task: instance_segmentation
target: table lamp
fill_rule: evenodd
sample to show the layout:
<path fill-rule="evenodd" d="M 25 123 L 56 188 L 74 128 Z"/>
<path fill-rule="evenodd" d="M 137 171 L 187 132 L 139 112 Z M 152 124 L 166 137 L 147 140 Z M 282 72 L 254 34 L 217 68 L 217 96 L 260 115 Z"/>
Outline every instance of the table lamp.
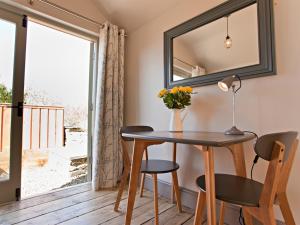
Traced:
<path fill-rule="evenodd" d="M 237 92 L 241 89 L 241 85 L 242 86 L 240 77 L 238 75 L 234 75 L 225 78 L 222 80 L 218 82 L 218 85 L 221 90 L 225 92 L 228 92 L 230 89 L 231 87 L 233 94 L 233 126 L 229 130 L 225 131 L 225 134 L 228 135 L 243 135 L 244 133 L 244 132 L 238 129 L 235 124 L 235 96 Z M 237 89 L 235 83 L 235 81 L 239 81 L 239 86 Z"/>

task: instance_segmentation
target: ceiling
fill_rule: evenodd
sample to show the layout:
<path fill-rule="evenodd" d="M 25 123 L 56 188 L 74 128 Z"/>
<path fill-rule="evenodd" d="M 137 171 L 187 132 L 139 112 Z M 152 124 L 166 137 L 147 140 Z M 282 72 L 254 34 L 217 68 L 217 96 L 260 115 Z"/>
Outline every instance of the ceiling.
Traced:
<path fill-rule="evenodd" d="M 134 30 L 138 28 L 144 24 L 150 21 L 164 12 L 173 7 L 180 2 L 184 2 L 184 0 L 94 0 L 98 5 L 101 10 L 106 17 L 114 23 L 124 28 L 129 32 Z"/>

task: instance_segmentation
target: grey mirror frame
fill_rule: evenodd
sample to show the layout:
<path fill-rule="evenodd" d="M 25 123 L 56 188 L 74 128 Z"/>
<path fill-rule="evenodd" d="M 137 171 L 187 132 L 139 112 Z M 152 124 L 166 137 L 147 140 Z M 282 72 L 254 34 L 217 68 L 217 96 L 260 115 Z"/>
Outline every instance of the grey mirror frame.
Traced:
<path fill-rule="evenodd" d="M 276 74 L 275 43 L 274 32 L 273 5 L 273 0 L 229 0 L 224 3 L 203 13 L 165 32 L 164 33 L 164 86 L 168 89 L 177 86 L 202 86 L 214 84 L 226 77 L 232 75 L 239 75 L 243 79 L 255 78 L 263 76 L 274 75 Z M 202 76 L 185 79 L 178 81 L 173 81 L 173 39 L 188 32 L 228 15 L 256 3 L 258 6 L 258 31 L 259 35 L 258 39 L 259 43 L 259 64 L 218 72 Z"/>

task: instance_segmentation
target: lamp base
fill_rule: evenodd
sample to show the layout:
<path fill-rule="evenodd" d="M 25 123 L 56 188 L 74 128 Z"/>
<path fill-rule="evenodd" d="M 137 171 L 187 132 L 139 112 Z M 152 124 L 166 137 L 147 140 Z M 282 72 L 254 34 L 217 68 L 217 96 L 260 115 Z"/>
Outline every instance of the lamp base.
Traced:
<path fill-rule="evenodd" d="M 244 132 L 240 130 L 235 126 L 232 127 L 232 128 L 226 131 L 225 132 L 226 135 L 244 135 Z"/>

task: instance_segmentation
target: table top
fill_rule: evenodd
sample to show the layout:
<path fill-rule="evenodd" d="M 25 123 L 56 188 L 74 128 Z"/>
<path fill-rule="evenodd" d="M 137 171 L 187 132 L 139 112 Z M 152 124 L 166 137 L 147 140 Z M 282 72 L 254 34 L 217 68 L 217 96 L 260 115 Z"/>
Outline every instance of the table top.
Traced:
<path fill-rule="evenodd" d="M 127 133 L 123 133 L 122 136 L 132 138 L 139 140 L 143 140 L 158 141 L 168 142 L 197 145 L 217 147 L 222 147 L 231 145 L 245 142 L 254 139 L 255 135 L 251 133 L 246 133 L 243 135 L 226 135 L 220 132 L 212 132 L 190 131 L 177 132 L 159 131 L 154 131 L 150 132 L 141 132 Z"/>

